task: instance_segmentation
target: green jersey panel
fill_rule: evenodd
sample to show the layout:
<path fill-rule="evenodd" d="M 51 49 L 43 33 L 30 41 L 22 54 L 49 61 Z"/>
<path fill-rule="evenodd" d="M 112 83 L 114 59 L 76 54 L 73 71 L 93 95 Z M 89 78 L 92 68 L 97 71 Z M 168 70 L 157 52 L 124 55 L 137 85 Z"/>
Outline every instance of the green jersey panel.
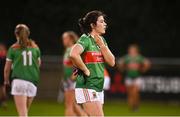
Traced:
<path fill-rule="evenodd" d="M 39 68 L 39 61 L 41 53 L 40 52 L 39 48 L 30 48 L 30 47 L 22 49 L 23 48 L 17 47 L 10 47 L 8 51 L 7 58 L 7 60 L 12 61 L 12 65 L 13 63 L 11 78 L 14 79 L 20 79 L 32 82 L 33 83 L 36 85 L 38 84 L 39 80 L 40 71 Z"/>
<path fill-rule="evenodd" d="M 126 66 L 131 65 L 129 64 L 134 64 L 140 67 L 141 67 L 141 66 L 143 63 L 145 59 L 142 55 L 139 55 L 135 57 L 132 57 L 128 55 L 127 55 L 123 58 L 124 60 L 124 62 Z M 127 67 L 126 73 L 127 77 L 131 78 L 135 78 L 140 76 L 141 74 L 140 70 L 138 68 L 137 70 L 133 69 L 128 69 Z"/>
<path fill-rule="evenodd" d="M 73 67 L 72 60 L 71 62 L 69 55 L 70 57 L 70 54 L 71 48 L 67 48 L 64 54 L 63 60 L 63 64 L 64 76 L 64 80 L 66 80 L 71 77 L 71 76 L 73 72 Z"/>

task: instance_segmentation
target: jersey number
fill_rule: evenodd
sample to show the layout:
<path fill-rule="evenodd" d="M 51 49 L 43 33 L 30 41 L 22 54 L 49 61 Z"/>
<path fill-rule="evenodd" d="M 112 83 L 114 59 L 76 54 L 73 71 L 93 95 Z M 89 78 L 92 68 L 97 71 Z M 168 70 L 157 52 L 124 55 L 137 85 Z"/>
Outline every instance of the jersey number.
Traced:
<path fill-rule="evenodd" d="M 30 51 L 23 51 L 22 53 L 23 61 L 23 65 L 26 66 L 27 66 L 27 63 L 30 67 L 32 64 L 32 52 Z"/>

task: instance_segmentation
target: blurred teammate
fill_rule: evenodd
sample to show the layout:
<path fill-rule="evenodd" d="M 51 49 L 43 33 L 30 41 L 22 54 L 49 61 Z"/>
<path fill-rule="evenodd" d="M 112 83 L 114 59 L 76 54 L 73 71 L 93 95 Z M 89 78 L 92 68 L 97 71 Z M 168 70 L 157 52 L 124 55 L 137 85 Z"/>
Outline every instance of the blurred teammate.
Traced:
<path fill-rule="evenodd" d="M 127 87 L 128 100 L 128 104 L 131 110 L 132 109 L 134 111 L 138 110 L 140 97 L 139 90 L 140 92 L 141 81 L 140 77 L 142 73 L 146 72 L 149 68 L 150 67 L 150 63 L 148 59 L 145 58 L 140 54 L 139 49 L 137 45 L 133 44 L 134 45 L 130 45 L 128 49 L 128 54 L 121 59 L 120 58 L 120 63 L 119 65 L 120 69 L 126 73 L 125 81 L 126 89 Z"/>
<path fill-rule="evenodd" d="M 103 91 L 104 77 L 104 64 L 105 62 L 109 64 L 110 66 L 114 66 L 115 62 L 115 60 L 114 56 L 109 49 L 105 40 L 102 36 L 105 32 L 107 25 L 105 22 L 104 15 L 102 12 L 98 11 L 91 11 L 85 15 L 85 17 L 79 20 L 79 24 L 82 31 L 84 33 L 72 49 L 70 53 L 70 56 L 75 66 L 79 69 L 77 78 L 76 83 L 75 95 L 77 103 L 82 105 L 86 113 L 90 116 L 102 116 L 104 115 L 103 111 L 104 95 Z"/>
<path fill-rule="evenodd" d="M 75 101 L 75 82 L 77 75 L 73 74 L 73 65 L 69 57 L 69 54 L 72 47 L 76 42 L 78 38 L 78 37 L 75 33 L 71 31 L 66 31 L 62 36 L 63 44 L 65 48 L 64 59 L 63 57 L 64 73 L 64 89 L 65 105 L 65 116 L 84 116 L 87 114 L 82 109 Z"/>
<path fill-rule="evenodd" d="M 7 54 L 6 62 L 4 72 L 4 83 L 5 85 L 9 85 L 9 77 L 12 66 L 12 76 L 11 74 L 12 82 L 12 86 L 11 93 L 14 97 L 15 104 L 18 112 L 19 116 L 28 116 L 28 110 L 33 100 L 36 95 L 37 89 L 37 85 L 39 81 L 39 67 L 41 62 L 40 55 L 40 51 L 38 47 L 35 43 L 35 42 L 30 39 L 29 38 L 30 32 L 29 28 L 25 25 L 24 24 L 20 24 L 16 26 L 15 31 L 15 37 L 16 35 L 17 42 L 10 47 Z"/>
<path fill-rule="evenodd" d="M 6 60 L 6 52 L 7 54 L 6 46 L 4 44 L 0 43 L 0 106 L 3 106 L 1 107 L 6 108 L 5 99 L 6 101 L 6 91 L 4 83 L 4 68 Z"/>

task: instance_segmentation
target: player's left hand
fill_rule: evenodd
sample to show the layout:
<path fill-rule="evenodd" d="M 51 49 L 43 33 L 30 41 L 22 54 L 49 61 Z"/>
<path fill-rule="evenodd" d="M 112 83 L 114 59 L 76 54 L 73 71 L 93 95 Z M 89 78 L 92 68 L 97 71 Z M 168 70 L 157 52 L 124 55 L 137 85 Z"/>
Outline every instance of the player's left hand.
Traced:
<path fill-rule="evenodd" d="M 71 76 L 71 80 L 74 81 L 75 81 L 78 75 L 77 73 L 73 73 Z"/>
<path fill-rule="evenodd" d="M 78 75 L 78 69 L 74 69 L 73 72 L 73 74 L 71 76 L 71 80 L 74 81 L 75 81 Z"/>

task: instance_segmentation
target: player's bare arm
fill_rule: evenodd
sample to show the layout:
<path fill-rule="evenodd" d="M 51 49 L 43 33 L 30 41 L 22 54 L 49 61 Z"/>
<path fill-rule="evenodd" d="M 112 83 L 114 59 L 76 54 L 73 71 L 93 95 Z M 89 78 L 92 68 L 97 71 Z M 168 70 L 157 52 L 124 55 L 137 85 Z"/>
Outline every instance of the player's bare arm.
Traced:
<path fill-rule="evenodd" d="M 96 35 L 93 37 L 95 37 L 95 41 L 100 48 L 100 52 L 101 51 L 106 62 L 107 64 L 108 62 L 108 66 L 109 64 L 112 68 L 115 64 L 115 58 L 111 51 L 110 50 L 105 44 L 103 40 L 100 36 Z"/>
<path fill-rule="evenodd" d="M 4 85 L 9 85 L 9 79 L 11 68 L 12 62 L 10 61 L 6 61 L 5 67 L 4 70 Z"/>
<path fill-rule="evenodd" d="M 125 69 L 125 65 L 124 60 L 125 59 L 121 58 L 117 61 L 117 67 L 122 73 Z"/>
<path fill-rule="evenodd" d="M 150 61 L 147 59 L 145 59 L 143 63 L 143 67 L 142 72 L 146 72 L 151 66 Z"/>
<path fill-rule="evenodd" d="M 80 45 L 76 44 L 76 46 L 75 44 L 70 53 L 70 58 L 71 58 L 74 65 L 84 72 L 85 75 L 89 76 L 90 74 L 90 72 L 84 63 L 81 57 L 82 56 L 80 56 L 83 51 L 83 49 Z"/>

